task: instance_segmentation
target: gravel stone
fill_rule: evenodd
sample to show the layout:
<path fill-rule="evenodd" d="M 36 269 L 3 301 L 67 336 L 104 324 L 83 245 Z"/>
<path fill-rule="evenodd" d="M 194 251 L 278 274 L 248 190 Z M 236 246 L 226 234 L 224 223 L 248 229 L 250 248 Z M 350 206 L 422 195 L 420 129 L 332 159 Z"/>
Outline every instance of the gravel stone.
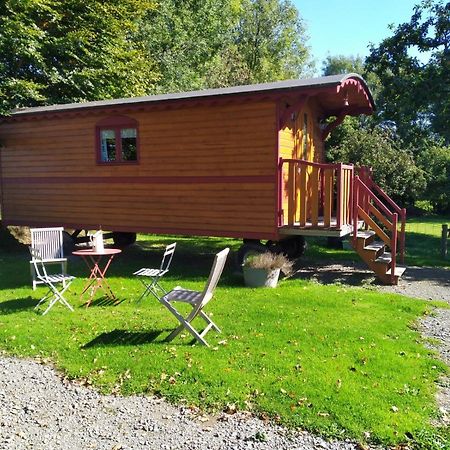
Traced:
<path fill-rule="evenodd" d="M 331 450 L 356 450 L 360 448 L 356 443 L 348 441 L 329 442 L 305 432 L 294 432 L 273 424 L 269 424 L 246 413 L 222 414 L 203 422 L 198 419 L 198 412 L 184 407 L 175 407 L 158 398 L 141 396 L 122 397 L 101 395 L 94 390 L 65 380 L 52 368 L 31 360 L 0 356 L 0 449 L 5 450 L 19 450 L 24 449 L 45 450 L 52 449 L 71 450 L 75 449 L 120 450 L 142 449 L 193 450 L 204 449 L 263 450 L 267 449 L 306 450 L 320 449 Z"/>

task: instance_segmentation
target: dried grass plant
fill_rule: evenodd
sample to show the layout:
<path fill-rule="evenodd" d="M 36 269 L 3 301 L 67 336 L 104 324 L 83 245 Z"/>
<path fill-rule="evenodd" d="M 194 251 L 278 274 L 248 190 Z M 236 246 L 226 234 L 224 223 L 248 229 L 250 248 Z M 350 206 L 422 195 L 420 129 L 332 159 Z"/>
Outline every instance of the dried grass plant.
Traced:
<path fill-rule="evenodd" d="M 289 260 L 284 254 L 277 254 L 270 252 L 266 252 L 264 253 L 256 254 L 248 256 L 244 262 L 244 266 L 259 269 L 272 270 L 279 269 L 285 276 L 289 275 L 292 271 L 294 262 Z"/>

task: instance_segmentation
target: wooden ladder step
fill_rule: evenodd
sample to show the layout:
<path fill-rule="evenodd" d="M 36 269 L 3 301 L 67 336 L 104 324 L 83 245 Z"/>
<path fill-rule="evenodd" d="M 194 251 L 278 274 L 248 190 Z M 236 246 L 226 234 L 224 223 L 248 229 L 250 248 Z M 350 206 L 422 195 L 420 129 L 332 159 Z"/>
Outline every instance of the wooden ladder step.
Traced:
<path fill-rule="evenodd" d="M 406 267 L 402 266 L 396 266 L 395 269 L 394 276 L 399 278 L 400 277 L 402 276 L 406 269 Z M 386 273 L 386 274 L 390 276 L 392 272 L 390 268 Z"/>
<path fill-rule="evenodd" d="M 367 231 L 358 231 L 356 236 L 358 237 L 356 238 L 367 239 L 375 235 L 376 234 L 374 231 L 370 230 L 365 230 Z M 352 232 L 350 236 L 353 237 L 354 235 Z"/>
<path fill-rule="evenodd" d="M 390 264 L 392 260 L 392 256 L 391 253 L 387 252 L 384 252 L 382 255 L 375 259 L 375 262 L 378 263 Z"/>
<path fill-rule="evenodd" d="M 385 245 L 383 242 L 379 241 L 375 241 L 371 243 L 364 246 L 364 250 L 373 251 L 377 252 L 385 247 Z"/>

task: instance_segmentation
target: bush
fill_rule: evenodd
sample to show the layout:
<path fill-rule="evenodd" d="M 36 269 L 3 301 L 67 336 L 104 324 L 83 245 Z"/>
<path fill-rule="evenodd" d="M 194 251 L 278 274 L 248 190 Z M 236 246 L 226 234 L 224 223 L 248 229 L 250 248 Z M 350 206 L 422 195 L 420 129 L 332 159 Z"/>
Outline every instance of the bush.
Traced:
<path fill-rule="evenodd" d="M 358 166 L 368 166 L 373 168 L 373 180 L 396 201 L 401 204 L 411 204 L 417 199 L 421 197 L 426 185 L 426 180 L 422 169 L 416 165 L 411 153 L 402 147 L 402 143 L 391 130 L 379 127 L 370 128 L 366 127 L 361 128 L 356 121 L 348 120 L 339 132 L 338 138 L 334 137 L 328 145 L 327 158 L 333 162 L 343 162 L 352 163 Z"/>
<path fill-rule="evenodd" d="M 432 145 L 421 153 L 418 161 L 425 174 L 427 182 L 427 187 L 422 198 L 430 201 L 436 213 L 450 213 L 450 147 L 442 145 Z"/>

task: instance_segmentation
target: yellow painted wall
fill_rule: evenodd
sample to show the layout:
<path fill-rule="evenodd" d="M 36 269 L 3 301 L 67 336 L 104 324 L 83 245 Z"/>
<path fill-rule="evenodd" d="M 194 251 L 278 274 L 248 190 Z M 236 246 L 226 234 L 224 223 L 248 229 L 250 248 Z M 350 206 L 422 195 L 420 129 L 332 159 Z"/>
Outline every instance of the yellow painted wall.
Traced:
<path fill-rule="evenodd" d="M 280 153 L 280 157 L 287 159 L 304 159 L 308 161 L 320 162 L 324 162 L 324 144 L 321 137 L 321 131 L 318 120 L 320 114 L 319 109 L 314 100 L 312 99 L 305 104 L 303 108 L 294 114 L 294 121 L 290 117 L 285 127 L 279 133 Z M 283 174 L 283 184 L 282 207 L 286 217 L 288 205 L 289 174 L 287 170 L 288 165 L 285 165 L 285 170 Z M 304 117 L 306 113 L 307 119 L 306 136 L 304 132 Z"/>

